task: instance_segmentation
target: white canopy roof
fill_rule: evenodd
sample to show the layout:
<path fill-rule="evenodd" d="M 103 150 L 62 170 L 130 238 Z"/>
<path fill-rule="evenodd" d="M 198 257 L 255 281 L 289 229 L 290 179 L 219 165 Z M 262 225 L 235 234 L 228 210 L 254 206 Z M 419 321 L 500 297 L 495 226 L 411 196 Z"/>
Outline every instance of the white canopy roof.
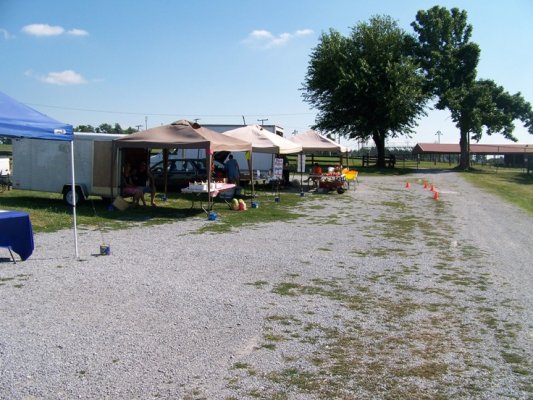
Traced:
<path fill-rule="evenodd" d="M 330 139 L 319 134 L 315 131 L 311 130 L 306 132 L 295 136 L 288 139 L 294 142 L 301 145 L 304 152 L 323 151 L 328 151 L 339 152 L 344 153 L 349 151 L 349 148 L 336 143 Z"/>
<path fill-rule="evenodd" d="M 302 146 L 273 133 L 257 125 L 248 125 L 233 129 L 222 133 L 228 136 L 248 142 L 252 143 L 252 151 L 259 153 L 286 154 L 298 153 L 302 151 Z"/>

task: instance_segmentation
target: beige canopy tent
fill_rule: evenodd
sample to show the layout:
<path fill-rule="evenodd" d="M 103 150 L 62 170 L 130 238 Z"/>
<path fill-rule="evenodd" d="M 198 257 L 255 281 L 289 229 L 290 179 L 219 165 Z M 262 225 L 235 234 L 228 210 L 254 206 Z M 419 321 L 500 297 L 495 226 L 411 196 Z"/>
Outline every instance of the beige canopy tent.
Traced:
<path fill-rule="evenodd" d="M 252 148 L 253 152 L 262 153 L 267 153 L 272 154 L 272 161 L 274 161 L 275 154 L 281 154 L 279 155 L 298 153 L 302 153 L 302 146 L 269 131 L 260 126 L 255 124 L 256 125 L 248 125 L 224 132 L 223 134 L 235 138 L 247 141 L 252 143 Z M 250 174 L 250 178 L 252 183 L 252 195 L 255 195 L 252 176 Z"/>
<path fill-rule="evenodd" d="M 349 148 L 341 145 L 328 138 L 321 135 L 314 130 L 310 130 L 306 132 L 289 138 L 293 142 L 301 145 L 304 153 L 323 152 L 335 152 L 341 154 L 341 163 L 342 161 L 342 154 L 345 153 L 348 157 Z"/>
<path fill-rule="evenodd" d="M 311 130 L 304 133 L 288 138 L 293 142 L 301 145 L 304 152 L 325 151 L 344 153 L 348 152 L 349 148 L 341 145 L 328 138 L 321 135 L 315 131 Z"/>
<path fill-rule="evenodd" d="M 212 163 L 213 152 L 222 151 L 231 151 L 235 152 L 242 151 L 252 151 L 252 147 L 251 143 L 227 136 L 203 127 L 198 124 L 185 120 L 180 120 L 168 125 L 164 125 L 135 133 L 113 141 L 114 153 L 116 156 L 116 151 L 121 148 L 160 148 L 164 150 L 165 160 L 168 156 L 168 150 L 176 148 L 189 149 L 205 149 L 206 153 L 207 165 L 211 167 Z M 208 168 L 208 181 L 209 203 L 212 201 L 211 194 L 211 168 Z M 253 169 L 251 156 L 250 158 L 250 170 Z"/>
<path fill-rule="evenodd" d="M 229 131 L 223 132 L 223 134 L 231 137 L 246 141 L 251 143 L 253 152 L 261 153 L 284 154 L 290 154 L 302 152 L 302 147 L 301 145 L 284 138 L 265 129 L 258 125 L 247 125 Z"/>

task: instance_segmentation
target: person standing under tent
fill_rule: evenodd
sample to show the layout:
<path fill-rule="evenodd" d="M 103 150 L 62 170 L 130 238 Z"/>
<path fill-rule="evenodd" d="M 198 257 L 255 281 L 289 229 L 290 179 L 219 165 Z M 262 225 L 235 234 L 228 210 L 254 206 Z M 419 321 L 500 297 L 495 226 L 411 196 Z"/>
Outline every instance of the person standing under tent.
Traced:
<path fill-rule="evenodd" d="M 144 197 L 144 193 L 150 193 L 150 202 L 152 207 L 157 207 L 154 201 L 156 192 L 155 187 L 155 181 L 153 176 L 147 168 L 147 164 L 144 161 L 139 164 L 138 168 L 133 176 L 133 180 L 135 185 L 142 191 L 142 195 L 140 199 L 145 207 L 146 203 Z"/>
<path fill-rule="evenodd" d="M 138 205 L 140 200 L 143 195 L 143 191 L 135 184 L 134 179 L 134 174 L 132 170 L 130 162 L 126 162 L 123 167 L 122 180 L 122 197 L 132 197 L 133 201 L 132 200 L 133 205 Z"/>
<path fill-rule="evenodd" d="M 230 183 L 235 183 L 238 187 L 240 183 L 240 169 L 237 161 L 234 159 L 232 154 L 230 154 L 227 161 L 225 163 L 225 169 L 229 184 Z"/>

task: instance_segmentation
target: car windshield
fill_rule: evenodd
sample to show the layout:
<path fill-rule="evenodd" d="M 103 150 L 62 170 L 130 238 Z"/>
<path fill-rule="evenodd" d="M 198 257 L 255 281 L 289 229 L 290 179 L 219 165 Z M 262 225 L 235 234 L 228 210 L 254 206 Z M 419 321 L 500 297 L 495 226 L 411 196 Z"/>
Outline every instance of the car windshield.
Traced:
<path fill-rule="evenodd" d="M 170 174 L 177 173 L 195 173 L 199 170 L 196 163 L 195 160 L 172 159 L 168 159 L 167 170 Z M 162 173 L 164 166 L 162 161 L 157 163 L 151 168 L 152 172 L 157 173 Z"/>

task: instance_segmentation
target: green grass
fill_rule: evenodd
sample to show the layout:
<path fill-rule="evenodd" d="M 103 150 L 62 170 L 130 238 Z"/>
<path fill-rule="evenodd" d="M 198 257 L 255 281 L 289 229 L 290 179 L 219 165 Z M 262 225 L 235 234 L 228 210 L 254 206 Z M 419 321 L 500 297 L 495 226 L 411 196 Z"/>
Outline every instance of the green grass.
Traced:
<path fill-rule="evenodd" d="M 264 192 L 258 191 L 255 201 L 260 205 L 256 208 L 250 208 L 250 199 L 245 200 L 249 209 L 245 212 L 232 210 L 224 203 L 216 204 L 214 210 L 217 214 L 217 221 L 211 224 L 206 225 L 198 231 L 199 233 L 210 232 L 216 233 L 221 232 L 227 232 L 240 226 L 251 225 L 260 222 L 265 223 L 279 221 L 287 221 L 302 216 L 294 209 L 299 205 L 307 201 L 310 197 L 300 197 L 298 193 L 289 192 L 280 194 L 280 202 L 275 202 L 273 197 L 268 191 Z"/>
<path fill-rule="evenodd" d="M 4 156 L 9 156 L 9 158 L 12 154 L 12 145 L 10 144 L 0 144 L 0 154 Z"/>
<path fill-rule="evenodd" d="M 518 170 L 492 169 L 480 169 L 469 172 L 462 173 L 463 177 L 474 185 L 498 196 L 508 202 L 516 205 L 530 214 L 533 214 L 533 175 L 523 173 Z"/>
<path fill-rule="evenodd" d="M 90 229 L 99 228 L 104 230 L 125 229 L 138 225 L 155 225 L 198 217 L 207 219 L 207 215 L 198 203 L 191 209 L 191 195 L 173 193 L 168 195 L 168 201 L 157 201 L 158 207 L 131 207 L 124 211 L 108 210 L 108 204 L 99 198 L 91 197 L 85 202 L 76 208 L 77 216 L 77 224 L 80 229 Z M 230 210 L 227 204 L 220 199 L 216 199 L 214 210 L 218 215 L 218 219 L 204 228 L 200 232 L 223 232 L 242 225 L 260 222 L 286 221 L 300 216 L 293 210 L 297 206 L 308 199 L 295 193 L 282 193 L 280 202 L 276 203 L 270 192 L 257 190 L 259 208 L 251 209 L 250 204 L 250 199 L 245 199 L 249 210 L 242 212 Z M 36 192 L 21 190 L 11 190 L 0 193 L 0 209 L 25 211 L 30 215 L 34 232 L 51 232 L 72 227 L 72 208 L 65 204 L 61 195 L 56 193 Z"/>

